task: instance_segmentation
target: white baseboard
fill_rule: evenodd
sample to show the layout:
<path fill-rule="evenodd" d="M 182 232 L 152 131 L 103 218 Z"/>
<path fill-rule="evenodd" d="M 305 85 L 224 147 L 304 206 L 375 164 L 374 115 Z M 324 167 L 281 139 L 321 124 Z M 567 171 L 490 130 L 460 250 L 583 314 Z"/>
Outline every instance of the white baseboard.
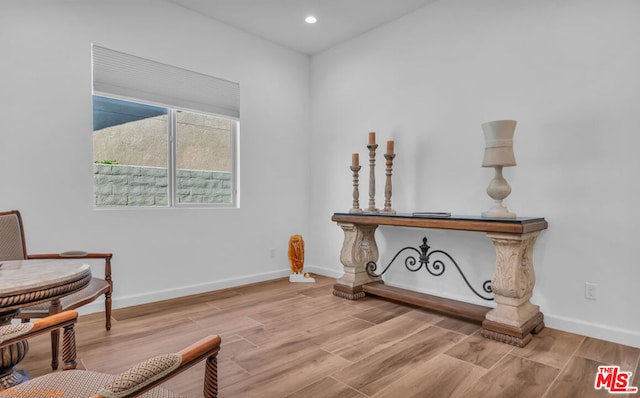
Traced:
<path fill-rule="evenodd" d="M 112 308 L 115 309 L 150 303 L 169 299 L 208 292 L 276 279 L 289 276 L 292 271 L 288 268 L 284 270 L 277 271 L 215 281 L 199 284 L 132 295 L 121 297 L 115 294 L 112 303 Z M 84 315 L 104 311 L 104 300 L 99 299 L 78 309 L 79 315 Z"/>
<path fill-rule="evenodd" d="M 313 273 L 324 276 L 335 278 L 339 278 L 343 276 L 344 273 L 341 269 L 340 271 L 333 269 L 310 265 L 305 265 L 304 270 L 304 272 L 308 272 Z"/>
<path fill-rule="evenodd" d="M 578 319 L 559 316 L 551 314 L 545 313 L 544 318 L 545 325 L 551 328 L 582 335 L 608 341 L 630 346 L 640 348 L 640 333 L 636 331 L 582 321 Z"/>
<path fill-rule="evenodd" d="M 113 298 L 112 307 L 114 309 L 122 308 L 155 302 L 180 297 L 240 286 L 289 276 L 291 273 L 290 267 L 283 270 L 215 281 L 199 284 L 132 295 L 121 297 L 116 294 Z M 321 267 L 309 265 L 305 265 L 304 272 L 308 272 L 330 277 L 338 278 L 342 276 L 343 272 Z M 78 309 L 79 315 L 84 315 L 104 311 L 104 300 L 99 299 Z"/>

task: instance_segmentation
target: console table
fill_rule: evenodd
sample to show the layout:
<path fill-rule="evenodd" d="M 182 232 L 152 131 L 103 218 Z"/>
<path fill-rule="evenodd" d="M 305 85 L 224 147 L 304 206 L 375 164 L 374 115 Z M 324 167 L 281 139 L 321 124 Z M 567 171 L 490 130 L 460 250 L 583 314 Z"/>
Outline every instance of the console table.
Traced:
<path fill-rule="evenodd" d="M 529 343 L 533 334 L 537 333 L 544 328 L 543 316 L 538 307 L 529 301 L 535 284 L 535 277 L 532 255 L 535 242 L 540 232 L 548 227 L 546 220 L 541 218 L 492 219 L 470 216 L 417 216 L 409 214 L 368 214 L 334 213 L 332 218 L 344 231 L 344 240 L 340 256 L 345 274 L 334 283 L 333 295 L 347 299 L 356 300 L 369 294 L 409 303 L 482 323 L 482 335 L 487 338 L 522 347 Z M 373 276 L 366 271 L 367 263 L 378 261 L 379 254 L 375 238 L 375 231 L 379 225 L 484 232 L 495 246 L 496 258 L 490 286 L 497 306 L 493 308 L 429 295 L 385 285 L 380 276 Z"/>

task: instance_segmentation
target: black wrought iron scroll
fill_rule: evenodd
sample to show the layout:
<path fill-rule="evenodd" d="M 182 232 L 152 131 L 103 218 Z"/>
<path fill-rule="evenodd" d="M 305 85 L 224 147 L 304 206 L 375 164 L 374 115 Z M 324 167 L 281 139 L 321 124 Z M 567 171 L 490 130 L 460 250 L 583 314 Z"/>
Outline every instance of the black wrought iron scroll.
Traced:
<path fill-rule="evenodd" d="M 380 274 L 376 274 L 377 264 L 373 261 L 368 262 L 365 269 L 368 275 L 372 277 L 379 277 L 386 273 L 390 267 L 401 254 L 406 251 L 415 251 L 418 255 L 418 259 L 411 254 L 406 257 L 404 262 L 407 269 L 412 272 L 418 272 L 423 266 L 432 276 L 441 276 L 445 271 L 445 264 L 442 260 L 437 259 L 430 264 L 430 257 L 434 254 L 441 254 L 447 257 L 454 265 L 471 291 L 479 297 L 485 300 L 490 301 L 494 300 L 493 297 L 488 297 L 483 295 L 474 289 L 457 263 L 449 254 L 441 250 L 435 250 L 429 251 L 430 247 L 427 243 L 427 238 L 423 237 L 423 244 L 419 246 L 419 250 L 413 247 L 408 246 L 398 251 L 386 267 Z M 482 290 L 488 294 L 492 294 L 491 281 L 487 279 L 482 286 Z"/>

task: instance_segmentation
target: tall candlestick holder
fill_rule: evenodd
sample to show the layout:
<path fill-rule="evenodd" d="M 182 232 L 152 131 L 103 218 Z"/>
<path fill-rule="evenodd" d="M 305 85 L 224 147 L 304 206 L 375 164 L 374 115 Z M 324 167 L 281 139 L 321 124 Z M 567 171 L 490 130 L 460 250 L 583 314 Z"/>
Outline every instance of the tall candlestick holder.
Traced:
<path fill-rule="evenodd" d="M 391 179 L 392 175 L 393 160 L 396 154 L 392 153 L 385 153 L 384 156 L 386 160 L 386 175 L 385 192 L 385 196 L 384 209 L 379 212 L 389 214 L 396 214 L 396 211 L 391 207 L 392 185 Z"/>
<path fill-rule="evenodd" d="M 366 146 L 369 150 L 369 164 L 370 168 L 369 183 L 369 207 L 364 212 L 371 213 L 378 213 L 379 211 L 375 206 L 375 152 L 378 146 L 376 143 L 371 144 L 371 143 Z"/>
<path fill-rule="evenodd" d="M 353 213 L 360 214 L 364 212 L 359 206 L 359 172 L 362 166 L 358 165 L 353 165 L 349 167 L 353 173 L 353 202 L 352 207 L 349 211 L 349 213 Z"/>

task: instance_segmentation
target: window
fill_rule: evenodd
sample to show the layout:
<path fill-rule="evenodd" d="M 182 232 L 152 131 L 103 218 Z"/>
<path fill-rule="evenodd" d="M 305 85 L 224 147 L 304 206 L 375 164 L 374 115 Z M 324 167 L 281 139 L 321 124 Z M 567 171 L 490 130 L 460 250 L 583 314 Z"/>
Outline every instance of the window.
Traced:
<path fill-rule="evenodd" d="M 94 206 L 101 207 L 159 206 L 164 207 L 212 206 L 233 207 L 238 205 L 237 182 L 237 139 L 239 127 L 239 88 L 238 84 L 106 49 L 93 45 L 93 96 Z"/>

